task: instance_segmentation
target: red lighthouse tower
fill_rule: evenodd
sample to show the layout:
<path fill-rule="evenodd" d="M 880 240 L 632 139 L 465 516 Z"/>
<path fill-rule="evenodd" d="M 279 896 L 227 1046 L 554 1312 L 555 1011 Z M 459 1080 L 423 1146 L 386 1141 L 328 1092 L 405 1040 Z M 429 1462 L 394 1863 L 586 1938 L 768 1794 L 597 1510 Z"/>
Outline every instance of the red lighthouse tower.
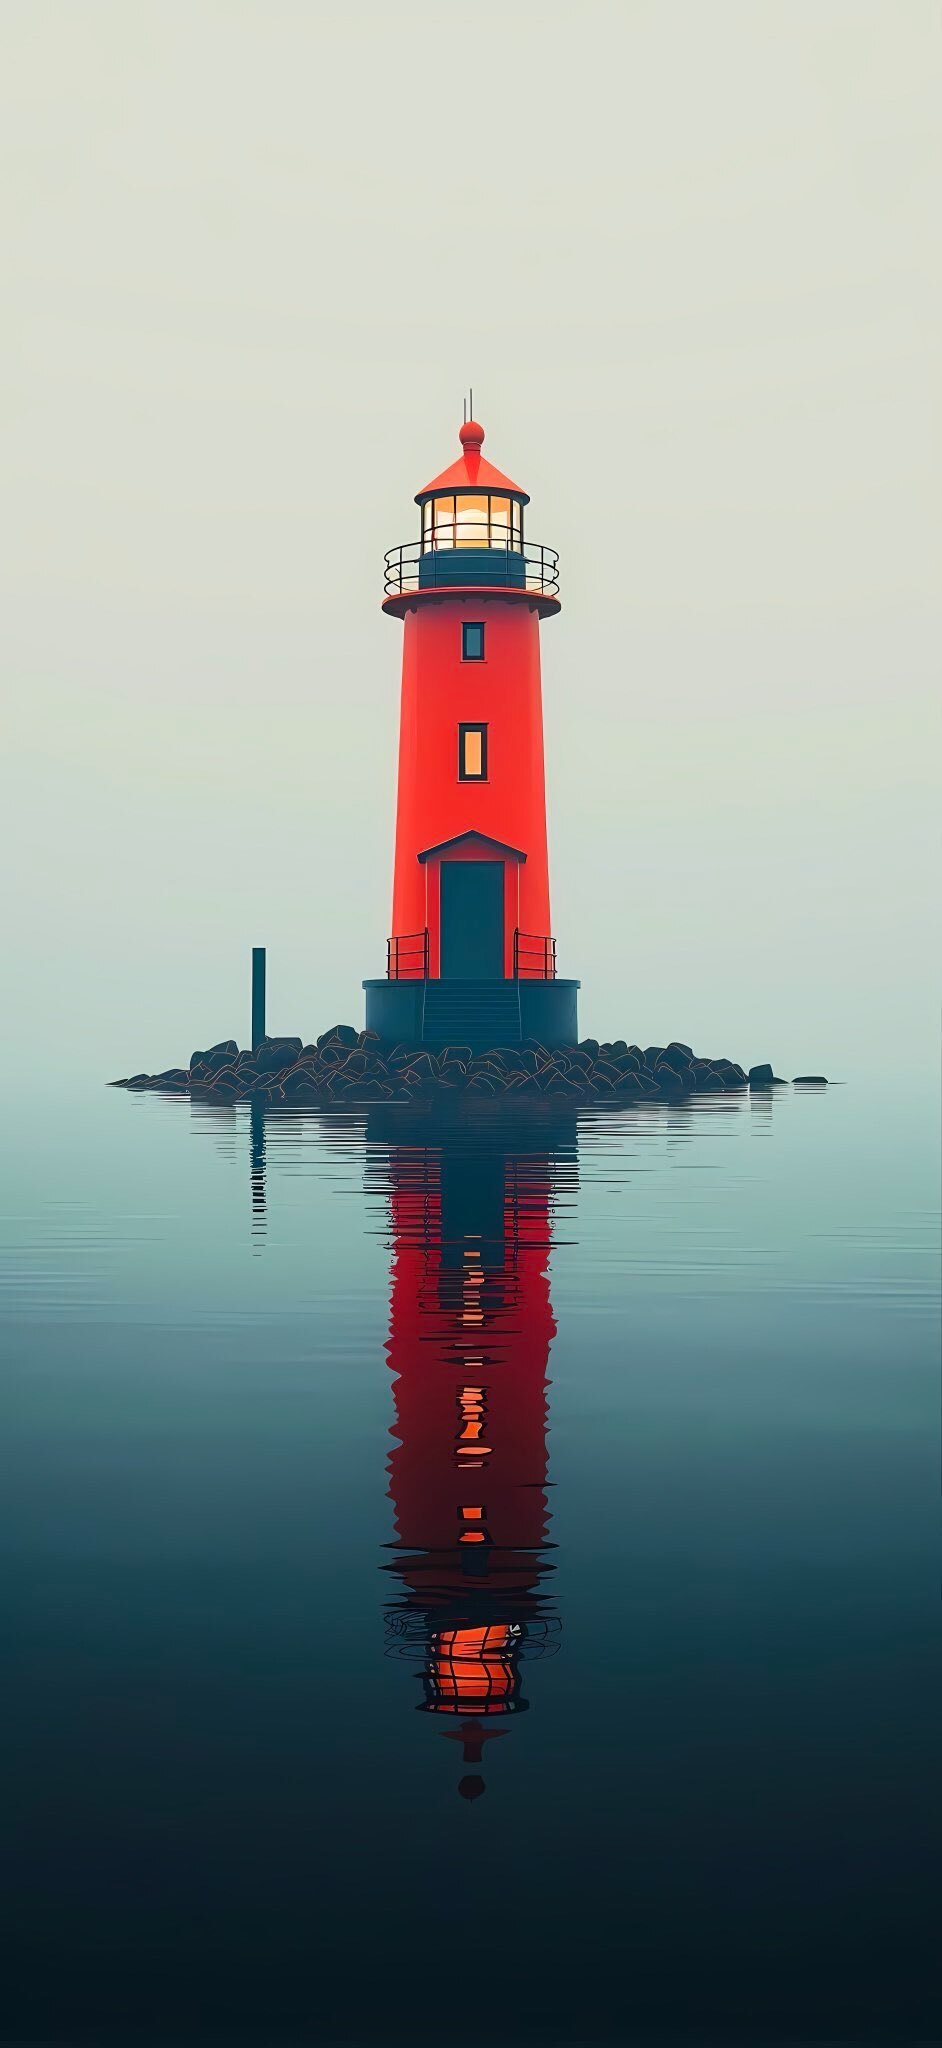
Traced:
<path fill-rule="evenodd" d="M 556 552 L 525 536 L 526 492 L 483 457 L 484 428 L 470 420 L 460 429 L 461 456 L 415 496 L 421 513 L 419 539 L 388 551 L 384 611 L 404 621 L 397 814 L 392 922 L 384 981 L 366 981 L 367 1024 L 386 1038 L 468 1043 L 473 1047 L 512 1043 L 531 1035 L 550 1045 L 577 1040 L 577 982 L 558 978 L 550 912 L 544 770 L 539 624 L 559 610 Z"/>

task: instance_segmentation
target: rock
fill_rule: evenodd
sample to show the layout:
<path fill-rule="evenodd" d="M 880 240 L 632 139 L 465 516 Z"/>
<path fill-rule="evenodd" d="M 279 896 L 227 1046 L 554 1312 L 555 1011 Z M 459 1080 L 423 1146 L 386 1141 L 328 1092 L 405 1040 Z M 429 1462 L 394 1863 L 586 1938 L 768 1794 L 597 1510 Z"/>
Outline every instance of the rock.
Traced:
<path fill-rule="evenodd" d="M 380 1034 L 371 1029 L 367 1028 L 358 1032 L 357 1037 L 358 1044 L 361 1048 L 366 1047 L 372 1044 L 381 1044 Z"/>
<path fill-rule="evenodd" d="M 339 1024 L 332 1027 L 317 1039 L 317 1046 L 322 1049 L 327 1045 L 334 1043 L 346 1046 L 351 1049 L 358 1047 L 360 1034 L 356 1028 L 346 1024 Z"/>
<path fill-rule="evenodd" d="M 695 1087 L 697 1093 L 725 1092 L 725 1083 L 722 1075 L 716 1071 L 708 1064 L 705 1068 L 695 1069 Z"/>
<path fill-rule="evenodd" d="M 714 1070 L 722 1076 L 727 1091 L 734 1091 L 744 1089 L 747 1085 L 747 1077 L 743 1070 L 734 1062 L 724 1059 L 717 1059 L 712 1063 Z"/>
<path fill-rule="evenodd" d="M 676 1052 L 686 1056 L 687 1060 L 692 1062 L 694 1055 L 691 1047 L 679 1041 L 671 1041 L 669 1045 L 666 1049 L 667 1052 Z"/>
<path fill-rule="evenodd" d="M 403 1042 L 395 1046 L 387 1056 L 387 1066 L 390 1071 L 408 1066 L 412 1061 L 426 1050 L 421 1044 Z"/>
<path fill-rule="evenodd" d="M 773 1069 L 768 1063 L 751 1067 L 748 1071 L 748 1081 L 750 1088 L 761 1089 L 770 1086 L 774 1079 Z"/>
<path fill-rule="evenodd" d="M 645 1049 L 643 1055 L 644 1064 L 653 1072 L 659 1060 L 666 1049 L 662 1046 L 652 1045 Z"/>
<path fill-rule="evenodd" d="M 500 1046 L 491 1050 L 489 1057 L 503 1066 L 507 1072 L 526 1071 L 527 1069 L 519 1047 L 515 1046 Z"/>
<path fill-rule="evenodd" d="M 803 1075 L 794 1078 L 794 1085 L 806 1085 L 825 1086 L 829 1085 L 827 1078 L 820 1075 Z"/>
<path fill-rule="evenodd" d="M 623 1040 L 619 1039 L 612 1042 L 611 1053 L 613 1057 L 619 1058 L 627 1053 L 629 1049 L 627 1043 Z"/>
<path fill-rule="evenodd" d="M 591 1038 L 587 1038 L 578 1043 L 578 1050 L 589 1054 L 594 1062 L 598 1057 L 600 1049 L 599 1042 Z"/>
<path fill-rule="evenodd" d="M 688 1070 L 693 1056 L 685 1049 L 673 1043 L 661 1053 L 655 1067 L 665 1067 L 678 1073 Z"/>
<path fill-rule="evenodd" d="M 222 1048 L 214 1048 L 205 1052 L 198 1052 L 191 1055 L 190 1070 L 195 1075 L 212 1073 L 231 1065 L 233 1057 L 237 1057 L 237 1049 L 234 1053 Z"/>
<path fill-rule="evenodd" d="M 255 1065 L 258 1074 L 271 1074 L 285 1070 L 294 1063 L 290 1048 L 265 1042 L 258 1050 L 255 1057 Z"/>

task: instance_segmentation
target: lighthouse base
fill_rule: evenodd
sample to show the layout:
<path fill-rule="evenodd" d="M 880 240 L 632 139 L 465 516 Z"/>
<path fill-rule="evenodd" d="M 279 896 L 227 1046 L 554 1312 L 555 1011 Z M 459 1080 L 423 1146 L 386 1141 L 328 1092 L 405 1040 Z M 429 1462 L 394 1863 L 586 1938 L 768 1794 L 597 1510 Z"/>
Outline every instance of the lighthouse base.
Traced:
<path fill-rule="evenodd" d="M 365 980 L 366 1026 L 386 1042 L 441 1045 L 465 1044 L 475 1052 L 532 1038 L 549 1047 L 578 1043 L 577 993 L 581 984 L 576 980 L 540 980 L 523 978 L 498 980 L 416 979 Z"/>

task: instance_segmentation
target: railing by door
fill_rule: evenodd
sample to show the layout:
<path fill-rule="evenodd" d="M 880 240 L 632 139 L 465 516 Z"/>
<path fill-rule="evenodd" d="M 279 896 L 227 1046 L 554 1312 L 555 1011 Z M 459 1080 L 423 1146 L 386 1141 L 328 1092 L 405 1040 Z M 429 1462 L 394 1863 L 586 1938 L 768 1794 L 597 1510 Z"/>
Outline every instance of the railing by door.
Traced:
<path fill-rule="evenodd" d="M 427 927 L 421 931 L 403 935 L 394 935 L 387 940 L 387 979 L 428 979 L 429 963 L 429 933 Z"/>
<path fill-rule="evenodd" d="M 514 929 L 513 966 L 514 978 L 533 978 L 547 980 L 556 979 L 556 940 L 552 936 L 531 934 Z"/>

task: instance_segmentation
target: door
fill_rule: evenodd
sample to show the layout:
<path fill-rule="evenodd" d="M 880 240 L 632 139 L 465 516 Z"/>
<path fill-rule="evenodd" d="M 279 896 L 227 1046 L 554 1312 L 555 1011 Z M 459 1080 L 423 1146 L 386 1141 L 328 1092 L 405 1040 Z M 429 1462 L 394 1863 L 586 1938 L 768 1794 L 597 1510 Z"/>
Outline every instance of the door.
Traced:
<path fill-rule="evenodd" d="M 441 959 L 440 971 L 442 978 L 504 979 L 504 863 L 497 861 L 443 861 L 440 869 Z"/>

